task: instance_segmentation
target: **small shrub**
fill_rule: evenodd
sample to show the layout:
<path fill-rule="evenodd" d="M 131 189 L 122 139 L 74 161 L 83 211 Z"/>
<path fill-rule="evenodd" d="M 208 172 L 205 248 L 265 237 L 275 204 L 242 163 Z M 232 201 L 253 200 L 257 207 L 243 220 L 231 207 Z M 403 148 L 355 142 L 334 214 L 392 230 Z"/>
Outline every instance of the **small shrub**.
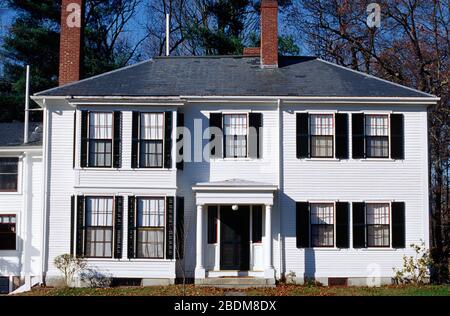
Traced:
<path fill-rule="evenodd" d="M 57 269 L 61 271 L 64 277 L 64 282 L 67 287 L 71 287 L 74 280 L 74 276 L 78 273 L 82 272 L 86 267 L 86 263 L 84 259 L 80 258 L 76 258 L 69 254 L 64 254 L 59 256 L 54 259 L 54 264 Z"/>
<path fill-rule="evenodd" d="M 433 260 L 430 253 L 429 249 L 426 249 L 425 244 L 422 240 L 420 245 L 412 244 L 409 246 L 414 249 L 416 255 L 408 257 L 403 255 L 403 269 L 393 269 L 395 273 L 394 282 L 397 284 L 409 284 L 420 285 L 424 284 L 428 282 L 430 278 L 430 270 L 434 264 Z"/>
<path fill-rule="evenodd" d="M 87 270 L 83 270 L 80 274 L 81 281 L 86 282 L 90 288 L 105 288 L 110 287 L 112 282 L 112 278 L 94 269 L 85 269 Z"/>

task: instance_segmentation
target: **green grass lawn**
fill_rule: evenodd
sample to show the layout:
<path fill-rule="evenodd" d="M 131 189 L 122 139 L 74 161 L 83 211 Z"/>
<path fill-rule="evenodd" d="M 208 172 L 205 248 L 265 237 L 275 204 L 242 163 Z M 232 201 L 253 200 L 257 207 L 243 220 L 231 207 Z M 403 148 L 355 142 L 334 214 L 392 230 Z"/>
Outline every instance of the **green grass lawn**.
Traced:
<path fill-rule="evenodd" d="M 35 288 L 30 292 L 21 294 L 27 296 L 215 296 L 232 295 L 237 292 L 251 296 L 450 296 L 450 286 L 441 285 L 411 286 L 386 286 L 377 288 L 357 287 L 331 287 L 309 286 L 283 285 L 279 285 L 275 288 L 260 288 L 240 290 L 215 288 L 197 287 L 190 285 L 185 286 L 177 285 L 172 286 L 150 287 L 119 287 L 102 289 L 86 288 Z"/>

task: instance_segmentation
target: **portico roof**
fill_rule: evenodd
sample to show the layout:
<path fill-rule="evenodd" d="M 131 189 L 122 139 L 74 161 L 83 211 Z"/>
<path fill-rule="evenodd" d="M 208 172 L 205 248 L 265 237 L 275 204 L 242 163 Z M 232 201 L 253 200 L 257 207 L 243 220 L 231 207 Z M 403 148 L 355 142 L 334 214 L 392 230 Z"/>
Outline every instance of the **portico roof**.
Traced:
<path fill-rule="evenodd" d="M 227 190 L 239 190 L 262 191 L 276 191 L 279 187 L 276 185 L 267 183 L 252 181 L 241 179 L 229 179 L 227 180 L 208 182 L 197 183 L 193 188 L 194 191 L 201 191 L 206 190 L 210 191 Z"/>

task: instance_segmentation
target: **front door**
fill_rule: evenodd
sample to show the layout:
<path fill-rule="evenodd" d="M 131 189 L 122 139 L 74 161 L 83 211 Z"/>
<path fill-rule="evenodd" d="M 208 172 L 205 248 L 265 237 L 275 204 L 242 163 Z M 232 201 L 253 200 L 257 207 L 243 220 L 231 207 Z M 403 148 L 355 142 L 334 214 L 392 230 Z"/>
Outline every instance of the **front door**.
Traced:
<path fill-rule="evenodd" d="M 250 237 L 249 233 L 250 217 L 250 206 L 240 206 L 236 212 L 232 210 L 231 206 L 221 206 L 220 213 L 220 227 L 221 233 L 220 246 L 220 265 L 221 270 L 233 270 L 248 271 L 250 266 Z"/>

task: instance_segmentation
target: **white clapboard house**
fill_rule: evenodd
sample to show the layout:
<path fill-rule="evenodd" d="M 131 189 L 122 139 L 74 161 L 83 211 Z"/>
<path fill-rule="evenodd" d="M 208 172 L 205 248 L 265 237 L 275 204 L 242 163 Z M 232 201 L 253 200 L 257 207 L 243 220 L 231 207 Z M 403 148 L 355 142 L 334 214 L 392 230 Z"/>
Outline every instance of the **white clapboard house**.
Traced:
<path fill-rule="evenodd" d="M 36 207 L 37 220 L 45 223 L 33 236 L 44 248 L 36 262 L 43 261 L 37 274 L 48 284 L 59 282 L 62 274 L 53 265 L 54 257 L 66 253 L 85 258 L 91 268 L 108 277 L 141 280 L 143 284 L 172 283 L 181 278 L 191 279 L 200 284 L 216 284 L 235 276 L 238 283 L 274 284 L 275 280 L 289 276 L 300 282 L 311 277 L 325 284 L 389 284 L 394 274 L 393 268 L 401 268 L 403 256 L 414 254 L 409 244 L 429 243 L 427 107 L 437 102 L 436 97 L 313 57 L 285 57 L 278 54 L 277 1 L 263 0 L 261 16 L 261 47 L 246 49 L 243 56 L 160 57 L 84 80 L 79 80 L 80 28 L 71 28 L 62 23 L 60 87 L 34 94 L 33 98 L 44 110 L 41 200 Z M 23 202 L 0 204 L 0 212 L 19 215 L 14 222 L 21 227 Z M 67 2 L 82 1 L 63 1 L 63 20 Z"/>

